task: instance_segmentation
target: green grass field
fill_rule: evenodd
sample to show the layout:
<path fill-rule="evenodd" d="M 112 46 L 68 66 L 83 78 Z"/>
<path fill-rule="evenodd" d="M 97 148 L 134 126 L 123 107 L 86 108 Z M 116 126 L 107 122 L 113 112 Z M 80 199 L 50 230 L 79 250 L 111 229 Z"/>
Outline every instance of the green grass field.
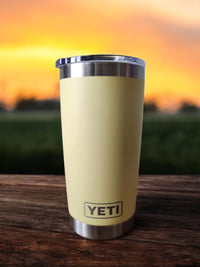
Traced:
<path fill-rule="evenodd" d="M 61 132 L 61 125 L 59 113 L 35 113 L 29 114 L 23 113 L 3 114 L 0 114 L 0 173 L 53 174 L 64 174 L 62 147 Z M 140 170 L 140 174 L 200 174 L 200 116 L 194 115 L 174 115 L 152 114 L 147 114 L 144 117 Z"/>

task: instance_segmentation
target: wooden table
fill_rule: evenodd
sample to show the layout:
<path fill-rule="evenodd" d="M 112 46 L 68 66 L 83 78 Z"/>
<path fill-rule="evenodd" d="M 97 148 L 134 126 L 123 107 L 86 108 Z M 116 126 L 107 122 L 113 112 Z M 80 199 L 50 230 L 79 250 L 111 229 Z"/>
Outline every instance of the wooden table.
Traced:
<path fill-rule="evenodd" d="M 200 266 L 200 219 L 199 215 L 200 201 L 200 176 L 141 176 L 139 181 L 136 220 L 136 226 L 130 233 L 118 239 L 106 241 L 92 241 L 84 239 L 73 232 L 69 225 L 64 177 L 60 176 L 0 175 L 0 266 L 28 266 L 41 267 L 46 266 L 50 267 L 57 266 L 140 266 L 158 266 L 195 267 Z"/>

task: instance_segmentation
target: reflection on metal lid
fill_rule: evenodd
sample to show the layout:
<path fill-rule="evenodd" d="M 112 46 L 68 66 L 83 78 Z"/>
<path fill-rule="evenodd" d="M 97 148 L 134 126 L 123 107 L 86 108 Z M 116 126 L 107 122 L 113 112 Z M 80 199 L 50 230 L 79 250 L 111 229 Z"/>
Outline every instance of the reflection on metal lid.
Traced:
<path fill-rule="evenodd" d="M 145 68 L 145 61 L 141 59 L 134 57 L 127 56 L 121 55 L 100 54 L 99 54 L 95 55 L 87 55 L 77 56 L 65 58 L 61 58 L 56 61 L 56 67 L 59 68 L 65 65 L 74 63 L 87 62 L 87 61 L 91 62 L 115 62 L 132 64 L 141 66 L 141 67 Z"/>

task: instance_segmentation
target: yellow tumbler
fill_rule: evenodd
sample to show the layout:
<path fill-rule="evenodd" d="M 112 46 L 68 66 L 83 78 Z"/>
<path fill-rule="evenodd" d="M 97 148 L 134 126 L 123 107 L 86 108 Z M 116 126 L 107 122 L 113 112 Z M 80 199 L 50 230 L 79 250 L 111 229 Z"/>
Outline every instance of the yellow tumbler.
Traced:
<path fill-rule="evenodd" d="M 138 176 L 143 116 L 144 86 L 145 62 L 138 58 L 126 56 L 106 54 L 102 55 L 91 55 L 62 58 L 56 61 L 56 65 L 60 70 L 60 94 L 63 148 L 68 205 L 72 227 L 77 234 L 89 239 L 110 239 L 118 237 L 131 230 L 134 224 L 134 218 L 136 203 Z"/>

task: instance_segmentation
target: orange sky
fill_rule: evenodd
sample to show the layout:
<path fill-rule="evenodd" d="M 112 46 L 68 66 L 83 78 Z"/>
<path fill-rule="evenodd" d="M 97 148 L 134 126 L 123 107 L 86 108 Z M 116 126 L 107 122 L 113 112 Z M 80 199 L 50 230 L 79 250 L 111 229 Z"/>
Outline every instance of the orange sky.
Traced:
<path fill-rule="evenodd" d="M 60 57 L 66 57 L 84 54 L 104 53 L 119 54 L 140 57 L 146 61 L 146 80 L 145 95 L 146 99 L 155 99 L 162 109 L 175 109 L 182 100 L 188 100 L 200 105 L 200 77 L 199 73 L 200 65 L 200 7 L 199 0 L 170 0 L 166 1 L 156 0 L 78 0 L 17 0 L 0 0 L 0 101 L 6 102 L 8 106 L 12 106 L 15 100 L 21 96 L 42 98 L 58 96 L 59 71 L 55 67 L 55 61 Z"/>

